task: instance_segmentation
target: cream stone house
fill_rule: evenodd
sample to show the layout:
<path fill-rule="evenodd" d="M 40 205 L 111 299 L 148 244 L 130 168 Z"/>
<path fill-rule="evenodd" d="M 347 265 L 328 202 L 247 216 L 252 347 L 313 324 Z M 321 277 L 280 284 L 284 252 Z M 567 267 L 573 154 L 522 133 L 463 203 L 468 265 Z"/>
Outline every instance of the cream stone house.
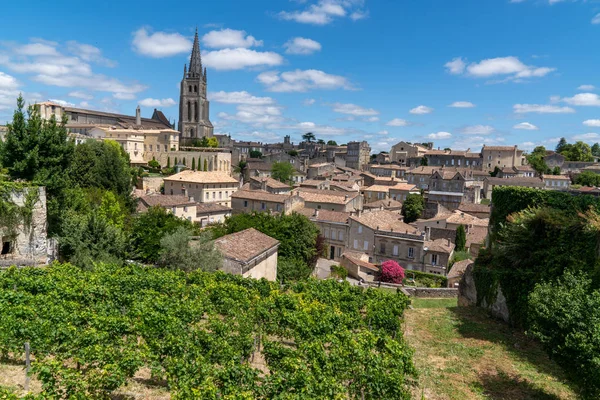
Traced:
<path fill-rule="evenodd" d="M 210 172 L 186 170 L 164 179 L 164 193 L 170 195 L 182 195 L 188 197 L 192 196 L 196 202 L 203 203 L 215 203 L 224 206 L 231 207 L 231 196 L 238 188 L 239 182 L 227 174 L 222 172 Z"/>

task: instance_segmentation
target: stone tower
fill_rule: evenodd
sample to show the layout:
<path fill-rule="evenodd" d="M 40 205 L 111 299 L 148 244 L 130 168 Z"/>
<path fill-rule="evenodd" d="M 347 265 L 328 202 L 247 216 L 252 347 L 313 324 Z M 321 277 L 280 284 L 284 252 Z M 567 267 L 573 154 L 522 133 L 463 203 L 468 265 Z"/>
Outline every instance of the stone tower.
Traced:
<path fill-rule="evenodd" d="M 196 30 L 190 61 L 189 70 L 184 65 L 184 72 L 180 87 L 179 120 L 178 128 L 182 144 L 186 145 L 192 138 L 213 137 L 213 126 L 209 119 L 209 103 L 207 99 L 207 78 L 206 67 L 203 71 L 197 29 Z"/>

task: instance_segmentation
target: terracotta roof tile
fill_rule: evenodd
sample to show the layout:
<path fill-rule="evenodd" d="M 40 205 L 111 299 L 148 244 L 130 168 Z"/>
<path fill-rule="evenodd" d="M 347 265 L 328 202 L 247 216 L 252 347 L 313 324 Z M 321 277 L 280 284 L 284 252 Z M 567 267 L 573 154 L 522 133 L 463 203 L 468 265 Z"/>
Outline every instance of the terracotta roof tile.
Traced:
<path fill-rule="evenodd" d="M 165 181 L 181 182 L 202 183 L 217 183 L 215 184 L 224 183 L 238 183 L 238 181 L 225 173 L 212 171 L 212 172 L 186 170 L 171 176 L 164 178 Z"/>
<path fill-rule="evenodd" d="M 402 217 L 398 213 L 386 210 L 374 210 L 370 212 L 364 212 L 359 216 L 356 215 L 349 218 L 374 230 L 386 231 L 405 232 L 416 234 L 420 233 L 416 227 L 404 223 L 401 219 Z"/>
<path fill-rule="evenodd" d="M 260 232 L 253 228 L 250 228 L 245 230 L 221 237 L 215 241 L 215 245 L 220 251 L 224 257 L 238 261 L 247 262 L 265 252 L 278 245 L 279 241 L 267 235 Z"/>
<path fill-rule="evenodd" d="M 299 187 L 292 192 L 299 194 L 306 202 L 320 203 L 341 204 L 346 204 L 361 195 L 357 192 L 355 193 L 339 192 L 328 190 L 322 190 Z"/>
<path fill-rule="evenodd" d="M 260 190 L 238 190 L 231 195 L 231 198 L 236 198 L 252 200 L 256 200 L 265 201 L 283 204 L 286 200 L 290 198 L 290 195 L 286 194 L 275 194 Z"/>
<path fill-rule="evenodd" d="M 469 259 L 461 261 L 454 263 L 454 264 L 449 272 L 447 276 L 448 279 L 458 278 L 462 276 L 466 270 L 466 268 L 470 265 L 474 263 L 474 261 L 472 260 L 467 260 Z"/>

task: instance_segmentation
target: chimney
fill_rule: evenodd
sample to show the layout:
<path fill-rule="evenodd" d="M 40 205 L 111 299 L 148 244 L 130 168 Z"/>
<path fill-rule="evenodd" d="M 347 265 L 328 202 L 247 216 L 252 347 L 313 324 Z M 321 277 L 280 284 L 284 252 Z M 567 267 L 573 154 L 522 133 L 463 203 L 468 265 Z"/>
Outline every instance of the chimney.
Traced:
<path fill-rule="evenodd" d="M 345 195 L 345 200 L 348 200 L 348 195 Z"/>
<path fill-rule="evenodd" d="M 450 247 L 451 243 L 450 239 L 446 239 L 447 241 L 447 246 Z"/>
<path fill-rule="evenodd" d="M 318 217 L 319 213 L 319 211 L 317 208 L 314 213 L 314 217 Z"/>
<path fill-rule="evenodd" d="M 141 111 L 139 105 L 138 105 L 136 109 L 136 125 L 139 126 L 141 125 Z"/>
<path fill-rule="evenodd" d="M 265 178 L 264 177 L 261 181 L 261 188 L 263 191 L 267 191 L 267 179 Z"/>
<path fill-rule="evenodd" d="M 189 196 L 189 200 L 190 202 L 194 202 L 194 197 L 193 196 Z"/>

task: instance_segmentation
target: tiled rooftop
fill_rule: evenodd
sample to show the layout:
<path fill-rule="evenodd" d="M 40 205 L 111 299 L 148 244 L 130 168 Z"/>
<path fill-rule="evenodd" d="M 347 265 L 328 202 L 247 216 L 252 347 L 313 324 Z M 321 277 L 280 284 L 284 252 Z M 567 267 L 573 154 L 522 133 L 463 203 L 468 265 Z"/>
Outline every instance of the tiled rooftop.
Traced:
<path fill-rule="evenodd" d="M 174 182 L 208 183 L 238 183 L 238 181 L 225 173 L 221 172 L 211 171 L 212 172 L 198 171 L 186 170 L 171 176 L 164 178 L 165 181 Z"/>
<path fill-rule="evenodd" d="M 247 262 L 267 251 L 279 244 L 279 241 L 267 235 L 260 232 L 253 228 L 250 228 L 245 230 L 221 237 L 215 241 L 215 245 L 223 255 L 224 257 L 238 261 Z"/>

